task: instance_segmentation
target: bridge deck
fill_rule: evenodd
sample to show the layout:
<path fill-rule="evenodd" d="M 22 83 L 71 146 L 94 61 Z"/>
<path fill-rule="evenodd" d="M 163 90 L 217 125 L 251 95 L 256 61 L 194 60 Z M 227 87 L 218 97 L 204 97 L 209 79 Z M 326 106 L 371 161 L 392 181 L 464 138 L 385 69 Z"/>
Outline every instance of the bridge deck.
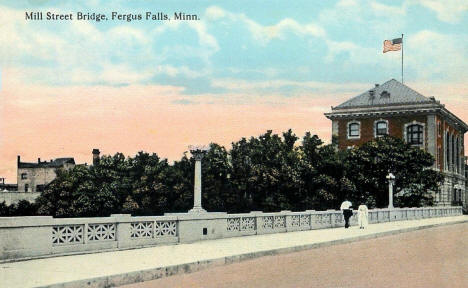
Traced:
<path fill-rule="evenodd" d="M 205 241 L 196 243 L 154 247 L 130 250 L 40 259 L 0 264 L 0 287 L 110 287 L 200 270 L 205 268 L 262 256 L 284 253 L 378 237 L 437 226 L 464 222 L 468 222 L 468 216 L 459 216 L 455 217 L 433 218 L 411 221 L 390 222 L 370 225 L 367 229 L 363 230 L 353 226 L 349 229 L 339 228 L 252 236 Z"/>

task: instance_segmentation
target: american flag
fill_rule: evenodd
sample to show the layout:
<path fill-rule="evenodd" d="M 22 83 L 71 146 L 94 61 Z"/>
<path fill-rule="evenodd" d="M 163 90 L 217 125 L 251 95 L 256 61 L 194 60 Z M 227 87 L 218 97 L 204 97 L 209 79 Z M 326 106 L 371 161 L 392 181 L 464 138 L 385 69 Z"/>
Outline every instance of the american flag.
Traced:
<path fill-rule="evenodd" d="M 397 51 L 401 50 L 402 40 L 402 38 L 395 38 L 397 39 L 389 40 L 385 40 L 383 44 L 383 53 L 385 53 L 391 51 Z"/>

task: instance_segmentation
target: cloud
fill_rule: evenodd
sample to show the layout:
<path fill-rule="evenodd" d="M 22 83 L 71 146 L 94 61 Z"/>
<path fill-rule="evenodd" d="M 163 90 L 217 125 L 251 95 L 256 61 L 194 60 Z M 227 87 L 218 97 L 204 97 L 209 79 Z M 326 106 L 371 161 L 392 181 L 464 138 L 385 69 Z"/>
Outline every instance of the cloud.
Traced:
<path fill-rule="evenodd" d="M 461 35 L 451 35 L 443 34 L 428 30 L 423 30 L 407 38 L 405 49 L 405 61 L 407 69 L 414 70 L 418 78 L 428 81 L 448 81 L 458 82 L 468 77 L 468 63 L 466 60 L 468 57 L 468 40 Z"/>
<path fill-rule="evenodd" d="M 410 0 L 409 3 L 414 4 L 418 4 L 431 10 L 436 13 L 438 19 L 445 22 L 452 23 L 456 23 L 460 21 L 463 15 L 468 9 L 468 2 L 465 0 L 446 0 L 442 1 L 436 0 Z"/>
<path fill-rule="evenodd" d="M 358 32 L 363 33 L 371 33 L 375 35 L 390 35 L 397 31 L 401 31 L 406 24 L 406 17 L 407 5 L 404 3 L 399 6 L 383 4 L 377 1 L 371 0 L 356 1 L 354 0 L 340 0 L 332 7 L 323 9 L 319 14 L 318 24 L 330 30 L 339 30 L 343 35 L 357 36 L 353 35 Z M 350 30 L 353 34 L 349 34 Z M 388 24 L 391 20 L 391 25 Z"/>
<path fill-rule="evenodd" d="M 175 104 L 188 105 L 192 104 L 196 104 L 197 102 L 184 98 L 180 98 L 182 99 L 177 99 L 172 101 L 171 103 Z"/>
<path fill-rule="evenodd" d="M 246 16 L 245 14 L 239 13 L 241 14 L 232 13 L 216 6 L 212 6 L 206 9 L 206 15 L 210 21 L 216 21 L 222 19 L 226 19 L 243 23 L 247 26 L 253 38 L 257 41 L 264 45 L 275 39 L 284 39 L 287 35 L 292 34 L 303 37 L 310 36 L 318 38 L 325 37 L 326 33 L 324 29 L 320 25 L 313 23 L 302 24 L 291 18 L 285 18 L 273 25 L 262 25 Z"/>
<path fill-rule="evenodd" d="M 325 43 L 327 44 L 328 50 L 325 61 L 330 63 L 336 61 L 337 56 L 341 54 L 345 54 L 346 56 L 344 62 L 342 59 L 342 64 L 350 65 L 350 64 L 355 66 L 360 65 L 372 64 L 376 63 L 378 55 L 380 54 L 376 54 L 380 51 L 373 47 L 365 47 L 356 43 L 349 41 L 340 41 L 326 40 Z M 371 57 L 368 55 L 376 55 L 375 57 Z"/>
<path fill-rule="evenodd" d="M 126 22 L 105 28 L 96 23 L 84 21 L 73 21 L 57 23 L 28 22 L 24 20 L 24 11 L 0 6 L 0 65 L 5 69 L 12 68 L 24 70 L 23 79 L 30 76 L 29 81 L 54 85 L 84 85 L 89 84 L 118 85 L 132 83 L 144 83 L 158 75 L 166 75 L 170 77 L 181 76 L 195 78 L 208 73 L 211 65 L 209 57 L 220 49 L 215 37 L 209 33 L 204 21 L 172 23 L 176 21 L 163 22 L 154 29 L 154 25 L 138 26 Z M 185 57 L 191 61 L 197 62 L 197 68 L 190 67 L 186 64 L 173 64 L 168 56 L 177 49 L 182 49 L 186 51 Z M 176 35 L 186 28 L 195 35 L 195 41 L 179 41 Z"/>
<path fill-rule="evenodd" d="M 265 89 L 276 89 L 284 87 L 298 87 L 306 89 L 314 90 L 314 94 L 319 95 L 354 91 L 358 91 L 367 87 L 367 84 L 357 83 L 343 83 L 345 84 L 337 83 L 310 81 L 295 81 L 283 79 L 277 79 L 266 81 L 258 81 L 231 79 L 214 79 L 211 83 L 212 87 L 223 88 L 235 91 L 250 91 L 254 93 L 258 90 Z"/>
<path fill-rule="evenodd" d="M 398 16 L 405 15 L 406 13 L 406 5 L 398 6 L 392 6 L 383 4 L 375 1 L 370 1 L 370 6 L 375 15 L 380 16 Z"/>

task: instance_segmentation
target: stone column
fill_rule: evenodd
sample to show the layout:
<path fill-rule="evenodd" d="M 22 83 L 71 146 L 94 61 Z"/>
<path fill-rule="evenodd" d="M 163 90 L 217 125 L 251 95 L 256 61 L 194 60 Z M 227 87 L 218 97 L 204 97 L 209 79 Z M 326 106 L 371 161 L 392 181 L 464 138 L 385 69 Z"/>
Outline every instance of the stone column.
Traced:
<path fill-rule="evenodd" d="M 201 167 L 201 161 L 205 155 L 209 148 L 205 146 L 190 146 L 189 149 L 194 158 L 195 162 L 195 166 L 194 187 L 194 204 L 193 208 L 188 212 L 193 213 L 206 213 L 207 211 L 202 208 L 202 199 L 201 192 L 202 194 Z"/>
<path fill-rule="evenodd" d="M 389 196 L 388 194 L 389 199 L 389 203 L 388 207 L 389 209 L 393 209 L 393 187 L 395 180 L 395 176 L 391 173 L 389 173 L 386 178 L 388 179 L 389 185 Z"/>

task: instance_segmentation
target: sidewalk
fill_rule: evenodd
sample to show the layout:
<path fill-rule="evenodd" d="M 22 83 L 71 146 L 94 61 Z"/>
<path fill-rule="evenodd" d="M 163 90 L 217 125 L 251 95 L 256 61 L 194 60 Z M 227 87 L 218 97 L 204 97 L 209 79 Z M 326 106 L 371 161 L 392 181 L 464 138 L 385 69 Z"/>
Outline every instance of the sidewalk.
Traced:
<path fill-rule="evenodd" d="M 363 230 L 353 226 L 349 229 L 340 228 L 260 235 L 214 240 L 185 244 L 100 253 L 58 257 L 0 264 L 0 287 L 110 287 L 154 279 L 182 273 L 186 273 L 200 270 L 210 266 L 222 265 L 251 258 L 303 250 L 318 247 L 350 242 L 438 226 L 464 222 L 468 222 L 468 216 L 459 216 L 455 217 L 433 218 L 412 221 L 390 222 L 370 225 L 367 229 Z"/>

